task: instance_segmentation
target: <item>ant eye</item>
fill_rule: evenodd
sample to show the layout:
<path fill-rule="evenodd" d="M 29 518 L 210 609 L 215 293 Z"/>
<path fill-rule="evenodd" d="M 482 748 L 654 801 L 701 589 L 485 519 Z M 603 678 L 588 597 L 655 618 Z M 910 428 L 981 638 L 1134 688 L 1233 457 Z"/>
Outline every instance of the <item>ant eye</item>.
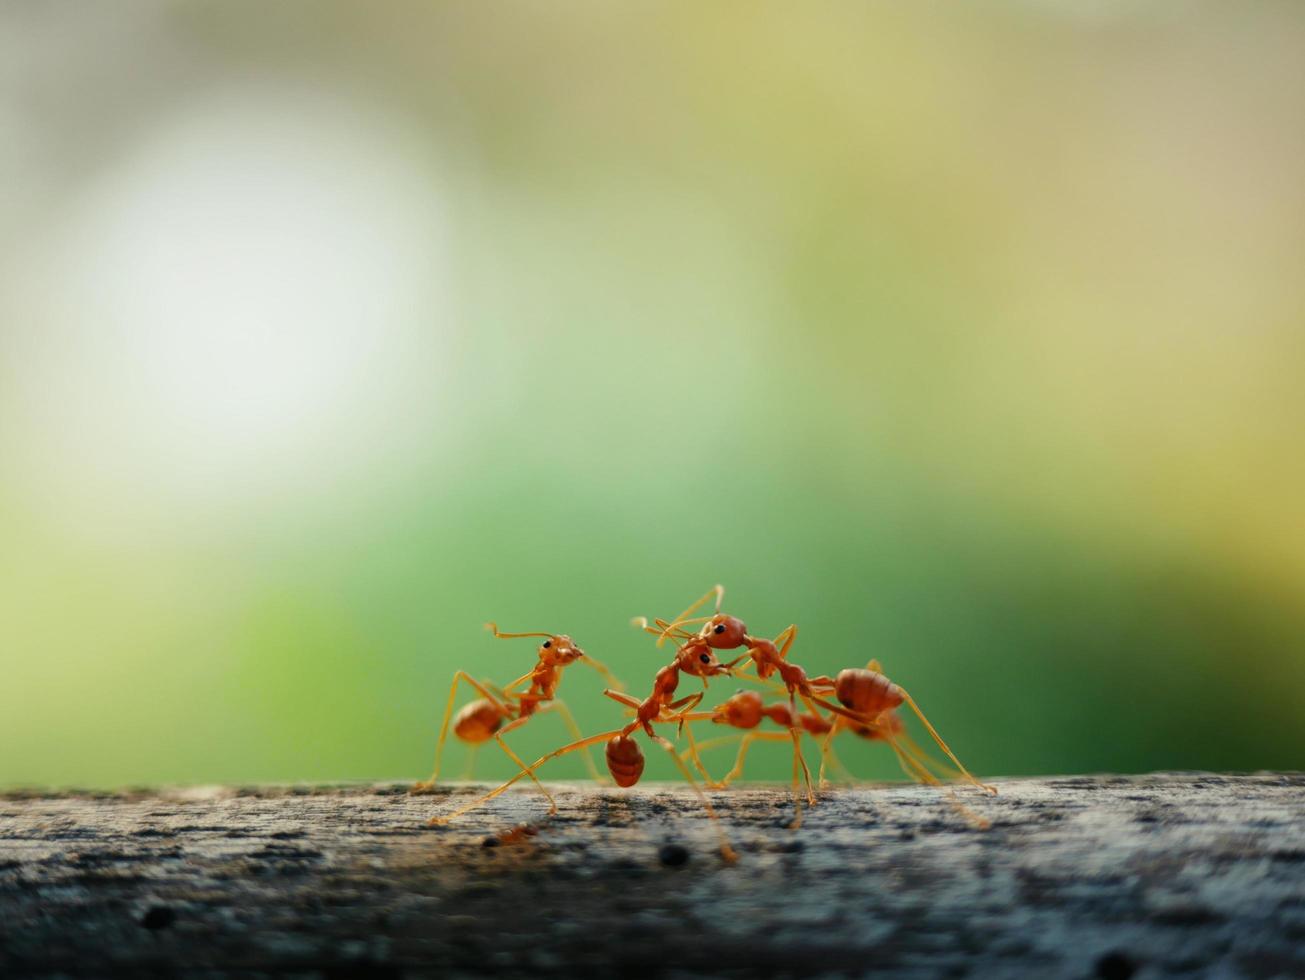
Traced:
<path fill-rule="evenodd" d="M 715 626 L 714 631 L 716 634 L 720 634 L 724 633 L 726 628 L 724 624 L 719 624 Z"/>
<path fill-rule="evenodd" d="M 710 663 L 710 657 L 708 653 L 704 653 L 700 655 L 700 661 L 704 663 Z"/>
<path fill-rule="evenodd" d="M 550 640 L 543 642 L 543 648 L 547 648 L 551 647 L 551 640 Z"/>

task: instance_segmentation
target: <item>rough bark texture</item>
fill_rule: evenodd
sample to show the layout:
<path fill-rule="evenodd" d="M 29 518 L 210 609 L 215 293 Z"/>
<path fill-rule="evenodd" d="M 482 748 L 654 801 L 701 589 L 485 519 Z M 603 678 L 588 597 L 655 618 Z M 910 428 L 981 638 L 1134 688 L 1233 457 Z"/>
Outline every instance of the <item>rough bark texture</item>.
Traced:
<path fill-rule="evenodd" d="M 1007 780 L 996 798 L 965 798 L 993 823 L 987 831 L 973 829 L 930 788 L 898 785 L 833 791 L 796 832 L 786 829 L 791 807 L 783 789 L 754 786 L 712 795 L 741 860 L 726 866 L 698 800 L 682 786 L 654 785 L 627 791 L 576 785 L 556 785 L 561 814 L 548 821 L 539 795 L 514 791 L 448 828 L 428 828 L 425 819 L 469 797 L 461 785 L 441 796 L 411 796 L 397 785 L 0 796 L 0 976 L 141 974 L 359 976 L 426 976 L 542 973 L 652 975 L 857 975 L 879 971 L 918 976 L 1305 976 L 1305 775 L 1196 775 Z M 538 823 L 538 833 L 513 843 L 491 836 L 525 820 Z"/>

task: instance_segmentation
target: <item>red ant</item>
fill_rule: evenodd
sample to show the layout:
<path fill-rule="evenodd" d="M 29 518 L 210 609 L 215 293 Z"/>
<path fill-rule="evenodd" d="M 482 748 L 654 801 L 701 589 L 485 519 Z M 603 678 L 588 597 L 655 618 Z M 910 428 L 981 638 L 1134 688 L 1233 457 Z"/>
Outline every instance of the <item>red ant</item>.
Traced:
<path fill-rule="evenodd" d="M 791 730 L 796 725 L 813 737 L 822 737 L 822 759 L 818 782 L 822 790 L 827 784 L 825 773 L 827 764 L 831 758 L 842 768 L 833 754 L 832 740 L 844 730 L 868 740 L 885 742 L 891 747 L 901 767 L 908 777 L 936 786 L 944 785 L 930 768 L 931 763 L 947 778 L 957 773 L 943 764 L 931 760 L 921 747 L 906 733 L 904 724 L 893 707 L 883 711 L 874 722 L 853 721 L 839 714 L 827 719 L 817 713 L 801 713 L 794 719 L 787 704 L 780 702 L 766 705 L 756 691 L 740 691 L 710 712 L 695 713 L 686 717 L 685 722 L 705 720 L 746 730 L 742 736 L 729 736 L 697 744 L 693 757 L 709 787 L 724 788 L 741 775 L 748 750 L 755 741 L 789 741 L 787 733 L 757 730 L 764 719 Z M 711 780 L 703 768 L 697 753 L 738 738 L 740 743 L 734 766 L 721 780 Z M 962 804 L 948 791 L 951 803 L 970 821 L 980 827 L 988 827 L 988 822 Z M 881 671 L 878 662 L 872 660 L 865 670 L 877 674 Z"/>
<path fill-rule="evenodd" d="M 487 844 L 491 841 L 498 845 L 513 845 L 527 842 L 539 834 L 539 829 L 535 825 L 523 823 L 501 832 L 491 838 L 487 838 Z"/>
<path fill-rule="evenodd" d="M 794 752 L 793 790 L 797 802 L 799 768 L 804 778 L 808 803 L 813 806 L 816 801 L 809 772 L 800 745 L 801 728 L 795 702 L 800 698 L 813 716 L 820 718 L 820 707 L 844 720 L 844 728 L 876 726 L 882 717 L 904 703 L 915 713 L 938 745 L 968 781 L 989 792 L 996 791 L 974 778 L 952 752 L 907 692 L 887 679 L 873 660 L 865 669 L 846 669 L 835 678 L 824 676 L 809 678 L 801 667 L 786 659 L 797 633 L 797 625 L 790 625 L 773 640 L 749 636 L 742 620 L 719 612 L 724 590 L 718 584 L 670 624 L 661 623 L 664 638 L 685 625 L 702 622 L 701 630 L 690 644 L 720 649 L 746 648 L 746 652 L 727 667 L 749 657 L 755 663 L 758 677 L 765 681 L 777 673 L 789 695 L 787 722 Z M 692 614 L 715 595 L 717 608 L 713 615 L 690 620 Z M 801 825 L 801 811 L 799 802 L 793 827 Z M 839 705 L 826 700 L 831 693 L 838 698 Z M 834 731 L 832 727 L 825 740 L 827 747 Z"/>
<path fill-rule="evenodd" d="M 855 714 L 850 716 L 854 723 L 876 725 L 904 704 L 910 708 L 962 777 L 976 787 L 994 795 L 998 792 L 995 787 L 983 783 L 973 776 L 958 759 L 923 713 L 909 693 L 884 675 L 877 660 L 871 660 L 865 668 L 845 668 L 832 680 L 826 677 L 813 678 L 811 682 L 815 689 L 832 691 L 843 706 Z M 910 766 L 925 782 L 934 782 L 922 765 L 915 763 Z M 826 743 L 834 735 L 832 731 L 826 738 Z M 855 730 L 855 725 L 842 724 Z"/>
<path fill-rule="evenodd" d="M 756 740 L 789 742 L 790 734 L 758 729 L 762 722 L 768 720 L 785 729 L 800 727 L 804 734 L 814 737 L 828 736 L 843 727 L 867 739 L 886 740 L 889 734 L 900 734 L 903 728 L 900 718 L 890 713 L 880 725 L 852 725 L 837 715 L 831 720 L 817 713 L 801 712 L 794 720 L 787 702 L 776 702 L 766 705 L 759 692 L 741 690 L 709 712 L 697 712 L 685 717 L 685 722 L 706 721 L 745 730 L 744 734 L 723 737 L 696 744 L 697 753 L 735 741 L 740 742 L 735 764 L 728 774 L 719 780 L 713 780 L 698 762 L 704 779 L 711 788 L 723 789 L 741 775 L 748 750 Z M 819 782 L 821 789 L 825 788 L 824 767 L 822 763 Z M 689 758 L 692 753 L 686 749 L 681 758 Z M 828 746 L 825 754 L 832 757 L 832 746 Z"/>
<path fill-rule="evenodd" d="M 538 661 L 532 670 L 500 689 L 488 683 L 479 682 L 460 669 L 455 674 L 441 727 L 432 778 L 414 787 L 416 791 L 428 790 L 437 783 L 459 683 L 464 682 L 472 686 L 482 697 L 465 705 L 453 720 L 453 731 L 458 738 L 476 747 L 492 738 L 512 761 L 524 770 L 526 765 L 501 737 L 522 726 L 541 710 L 556 710 L 574 738 L 579 738 L 581 733 L 568 707 L 555 695 L 564 667 L 582 661 L 596 670 L 617 689 L 624 688 L 606 666 L 585 654 L 568 636 L 540 632 L 520 633 L 502 633 L 492 621 L 485 626 L 498 638 L 545 637 L 538 650 Z M 585 761 L 593 779 L 602 780 L 590 754 L 585 752 Z M 549 801 L 555 813 L 556 804 L 548 790 L 530 773 L 531 778 Z M 512 690 L 528 682 L 528 690 L 519 693 Z"/>
<path fill-rule="evenodd" d="M 708 678 L 729 673 L 729 668 L 720 662 L 712 651 L 690 642 L 681 647 L 672 661 L 657 672 L 651 694 L 641 701 L 629 695 L 608 689 L 603 694 L 635 710 L 635 718 L 621 728 L 577 740 L 543 756 L 497 788 L 448 814 L 431 818 L 430 824 L 444 824 L 482 805 L 505 791 L 525 775 L 536 781 L 535 770 L 551 759 L 606 741 L 606 758 L 609 771 L 618 787 L 634 786 L 642 776 L 645 762 L 641 748 L 631 736 L 640 729 L 654 742 L 666 750 L 681 773 L 698 795 L 720 836 L 722 857 L 731 863 L 737 857 L 720 827 L 717 815 L 672 743 L 652 729 L 654 724 L 673 723 L 683 724 L 684 716 L 700 703 L 703 697 L 701 692 L 673 701 L 681 673 L 701 678 L 705 689 Z M 693 635 L 672 630 L 653 629 L 649 630 L 692 640 Z M 550 796 L 551 813 L 557 813 Z"/>
<path fill-rule="evenodd" d="M 853 713 L 818 697 L 802 668 L 785 660 L 797 632 L 797 625 L 790 625 L 773 640 L 750 636 L 742 620 L 719 612 L 724 592 L 723 586 L 717 585 L 670 623 L 658 620 L 657 625 L 663 627 L 659 643 L 685 625 L 702 623 L 702 629 L 685 646 L 695 649 L 731 650 L 746 646 L 746 652 L 726 666 L 731 667 L 750 656 L 756 662 L 758 677 L 764 680 L 778 672 L 789 695 L 789 736 L 792 742 L 794 755 L 792 787 L 796 811 L 791 827 L 797 830 L 802 821 L 799 785 L 799 772 L 805 784 L 808 805 L 815 805 L 816 799 L 809 770 L 802 754 L 800 742 L 802 730 L 797 721 L 796 700 L 800 697 L 811 713 L 820 716 L 818 705 L 835 714 L 843 714 L 856 718 Z M 715 596 L 714 615 L 697 618 L 688 618 L 699 608 Z"/>

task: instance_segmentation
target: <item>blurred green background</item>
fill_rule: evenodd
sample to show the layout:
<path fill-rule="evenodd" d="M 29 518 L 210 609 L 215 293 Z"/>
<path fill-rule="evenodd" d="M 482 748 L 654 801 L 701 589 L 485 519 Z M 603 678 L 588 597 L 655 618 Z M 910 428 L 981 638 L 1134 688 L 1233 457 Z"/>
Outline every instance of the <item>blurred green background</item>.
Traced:
<path fill-rule="evenodd" d="M 987 775 L 1108 770 L 1301 768 L 1305 758 L 1305 8 L 1292 4 L 1009 2 L 948 7 L 910 3 L 694 4 L 9 3 L 0 14 L 0 784 L 106 784 L 427 776 L 452 670 L 508 681 L 534 662 L 532 641 L 496 642 L 480 628 L 567 631 L 642 694 L 664 658 L 627 620 L 676 612 L 715 582 L 756 633 L 801 624 L 792 658 L 817 674 L 879 657 L 975 771 Z M 621 720 L 595 674 L 575 667 L 561 689 L 587 732 Z M 528 757 L 564 743 L 561 722 L 545 715 L 510 738 Z M 867 778 L 896 773 L 881 746 L 845 745 L 843 758 Z M 752 776 L 787 777 L 784 746 L 758 746 Z M 502 777 L 515 769 L 491 746 L 477 774 Z"/>

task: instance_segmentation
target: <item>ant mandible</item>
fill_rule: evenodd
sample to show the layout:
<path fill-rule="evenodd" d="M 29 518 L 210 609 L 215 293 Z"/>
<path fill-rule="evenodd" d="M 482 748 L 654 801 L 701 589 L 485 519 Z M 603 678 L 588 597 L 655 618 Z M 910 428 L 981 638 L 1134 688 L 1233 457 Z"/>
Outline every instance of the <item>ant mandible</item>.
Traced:
<path fill-rule="evenodd" d="M 432 788 L 439 779 L 443 752 L 451 721 L 455 736 L 475 747 L 493 738 L 515 764 L 525 769 L 525 764 L 501 737 L 527 723 L 537 712 L 556 710 L 572 736 L 579 739 L 581 733 L 570 710 L 555 694 L 564 668 L 572 663 L 581 662 L 593 667 L 615 688 L 624 688 L 605 665 L 584 653 L 568 635 L 542 632 L 510 633 L 500 631 L 494 622 L 485 625 L 498 638 L 544 637 L 538 649 L 538 661 L 532 670 L 500 689 L 486 682 L 479 682 L 461 669 L 455 673 L 441 727 L 432 777 L 414 787 L 418 792 Z M 459 684 L 466 682 L 482 696 L 463 707 L 454 719 L 452 715 Z M 598 782 L 602 778 L 587 751 L 584 758 L 591 775 Z M 556 810 L 555 802 L 549 792 L 531 773 L 531 778 Z M 519 693 L 513 690 L 528 683 L 528 689 Z"/>
<path fill-rule="evenodd" d="M 654 730 L 653 724 L 683 724 L 684 716 L 701 702 L 704 694 L 700 692 L 672 701 L 681 673 L 701 678 L 706 688 L 707 678 L 729 673 L 729 668 L 720 662 L 713 652 L 690 642 L 680 647 L 672 661 L 656 673 L 651 694 L 642 700 L 609 688 L 603 694 L 635 710 L 635 717 L 622 728 L 579 739 L 543 756 L 497 788 L 448 814 L 431 818 L 431 825 L 442 825 L 492 800 L 526 775 L 537 782 L 534 771 L 552 759 L 605 741 L 608 770 L 619 787 L 634 786 L 642 776 L 645 762 L 641 748 L 631 736 L 640 729 L 656 744 L 665 750 L 699 798 L 719 835 L 722 858 L 732 863 L 737 857 L 720 827 L 718 815 L 677 752 L 673 744 Z M 694 635 L 678 631 L 665 631 L 666 635 L 692 640 Z M 556 806 L 550 795 L 550 813 L 556 813 Z"/>

